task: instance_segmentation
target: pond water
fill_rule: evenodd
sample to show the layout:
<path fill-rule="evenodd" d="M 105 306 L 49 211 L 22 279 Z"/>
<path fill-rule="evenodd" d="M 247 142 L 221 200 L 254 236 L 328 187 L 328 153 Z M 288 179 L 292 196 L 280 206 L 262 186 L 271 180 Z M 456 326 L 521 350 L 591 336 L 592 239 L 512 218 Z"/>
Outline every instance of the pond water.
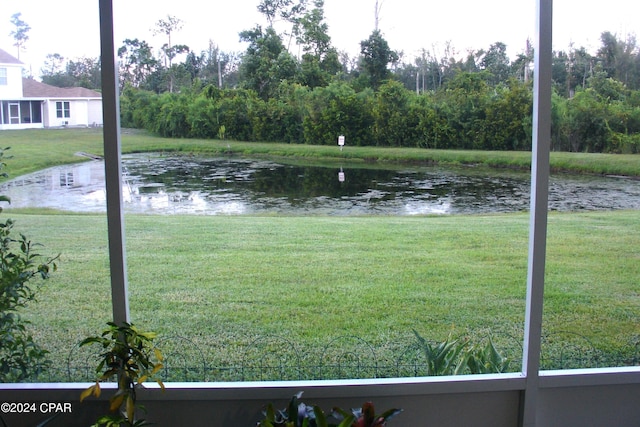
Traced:
<path fill-rule="evenodd" d="M 348 165 L 338 166 L 310 166 L 280 163 L 273 161 L 231 157 L 205 158 L 146 154 L 123 156 L 123 196 L 125 212 L 133 213 L 231 215 L 270 213 L 300 215 L 407 215 L 509 212 L 529 210 L 530 174 L 523 172 L 470 168 L 418 167 L 408 166 L 383 168 L 379 166 Z M 104 170 L 102 161 L 90 161 L 85 163 L 51 168 L 7 182 L 0 186 L 0 193 L 11 198 L 11 207 L 41 207 L 78 212 L 105 212 Z M 627 178 L 566 175 L 552 175 L 550 182 L 550 209 L 561 211 L 628 209 L 640 209 L 640 181 Z"/>

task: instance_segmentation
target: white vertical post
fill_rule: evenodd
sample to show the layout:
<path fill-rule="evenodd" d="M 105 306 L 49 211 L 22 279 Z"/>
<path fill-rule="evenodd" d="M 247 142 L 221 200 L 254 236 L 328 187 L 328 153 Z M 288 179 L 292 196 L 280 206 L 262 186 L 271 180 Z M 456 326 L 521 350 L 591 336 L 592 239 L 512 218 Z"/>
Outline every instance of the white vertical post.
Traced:
<path fill-rule="evenodd" d="M 104 156 L 109 249 L 113 320 L 118 326 L 124 322 L 129 322 L 129 308 L 123 214 L 122 209 L 122 185 L 119 99 L 118 94 L 118 78 L 113 29 L 113 7 L 112 0 L 99 0 L 100 22 L 102 85 Z"/>
<path fill-rule="evenodd" d="M 552 0 L 537 0 L 537 7 L 535 49 L 534 94 L 532 147 L 531 202 L 527 289 L 522 370 L 526 378 L 526 385 L 523 394 L 520 425 L 527 427 L 536 426 L 537 397 L 538 393 L 542 326 L 545 266 L 548 201 L 548 186 L 550 167 L 549 159 L 551 132 L 551 72 L 552 50 Z"/>

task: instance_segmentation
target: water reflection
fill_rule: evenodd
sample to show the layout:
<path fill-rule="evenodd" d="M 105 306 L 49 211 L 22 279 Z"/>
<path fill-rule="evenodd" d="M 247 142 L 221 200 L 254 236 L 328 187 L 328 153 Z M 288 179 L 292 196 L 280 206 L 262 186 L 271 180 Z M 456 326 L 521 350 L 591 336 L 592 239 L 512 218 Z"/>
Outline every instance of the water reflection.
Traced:
<path fill-rule="evenodd" d="M 287 165 L 271 161 L 236 158 L 222 158 L 166 157 L 158 155 L 123 156 L 123 198 L 125 211 L 136 213 L 235 215 L 255 213 L 344 215 L 411 215 L 526 211 L 529 206 L 529 174 L 506 171 L 479 172 L 473 169 L 450 169 L 438 167 L 409 167 L 394 169 L 366 168 L 349 165 L 330 167 Z M 52 168 L 7 182 L 0 187 L 0 193 L 11 197 L 13 207 L 42 207 L 81 212 L 100 212 L 105 210 L 104 170 L 102 162 L 93 161 L 76 165 Z M 633 179 L 555 175 L 550 182 L 550 210 L 640 209 L 640 183 Z"/>

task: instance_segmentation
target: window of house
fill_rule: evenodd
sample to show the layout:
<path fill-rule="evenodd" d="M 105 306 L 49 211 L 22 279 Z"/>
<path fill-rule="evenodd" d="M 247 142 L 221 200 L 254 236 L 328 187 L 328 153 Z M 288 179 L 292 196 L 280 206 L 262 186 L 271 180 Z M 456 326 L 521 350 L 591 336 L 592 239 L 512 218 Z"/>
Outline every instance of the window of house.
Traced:
<path fill-rule="evenodd" d="M 70 102 L 56 102 L 56 117 L 59 118 L 69 118 L 70 116 Z"/>
<path fill-rule="evenodd" d="M 7 69 L 5 68 L 0 68 L 0 85 L 7 85 Z"/>

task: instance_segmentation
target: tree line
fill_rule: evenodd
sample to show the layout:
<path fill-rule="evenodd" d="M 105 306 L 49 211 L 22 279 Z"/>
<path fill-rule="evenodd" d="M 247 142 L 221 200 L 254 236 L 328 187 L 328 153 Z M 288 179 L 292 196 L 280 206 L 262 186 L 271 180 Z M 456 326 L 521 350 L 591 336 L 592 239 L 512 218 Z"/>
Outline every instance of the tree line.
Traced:
<path fill-rule="evenodd" d="M 333 47 L 324 16 L 324 0 L 259 0 L 258 9 L 267 23 L 242 31 L 238 37 L 248 45 L 243 53 L 223 52 L 212 42 L 199 54 L 182 45 L 171 45 L 171 39 L 183 26 L 175 16 L 158 21 L 155 32 L 168 40 L 158 51 L 141 39 L 126 39 L 119 51 L 122 125 L 143 128 L 167 137 L 209 138 L 318 144 L 334 144 L 338 135 L 345 135 L 349 144 L 463 149 L 528 150 L 531 144 L 533 49 L 529 44 L 513 61 L 507 56 L 505 43 L 497 42 L 486 48 L 460 55 L 451 44 L 422 50 L 417 57 L 406 61 L 403 52 L 392 50 L 378 28 L 360 43 L 360 56 L 351 57 Z M 603 32 L 596 53 L 575 47 L 553 53 L 552 145 L 554 150 L 589 152 L 614 152 L 635 153 L 640 151 L 640 50 L 633 35 L 623 40 L 609 32 Z M 85 58 L 64 63 L 59 54 L 50 55 L 41 78 L 46 84 L 99 88 L 99 60 Z"/>

